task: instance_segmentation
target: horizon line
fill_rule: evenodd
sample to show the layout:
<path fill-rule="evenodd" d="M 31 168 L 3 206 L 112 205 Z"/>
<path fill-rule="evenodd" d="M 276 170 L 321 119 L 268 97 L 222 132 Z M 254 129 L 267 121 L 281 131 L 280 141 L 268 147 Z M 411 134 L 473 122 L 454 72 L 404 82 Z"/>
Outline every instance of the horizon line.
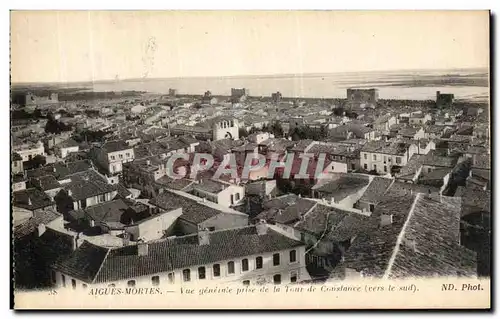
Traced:
<path fill-rule="evenodd" d="M 140 77 L 119 79 L 115 78 L 92 80 L 70 81 L 62 82 L 63 81 L 56 82 L 52 81 L 34 82 L 14 82 L 10 81 L 10 86 L 15 85 L 27 85 L 34 84 L 51 85 L 58 84 L 56 85 L 65 84 L 91 84 L 103 82 L 116 82 L 139 81 L 151 81 L 155 80 L 178 79 L 214 78 L 245 78 L 249 77 L 253 78 L 280 77 L 291 77 L 312 76 L 316 76 L 336 74 L 370 73 L 385 72 L 405 72 L 418 71 L 423 72 L 434 71 L 451 71 L 474 70 L 484 70 L 489 74 L 489 66 L 487 67 L 458 67 L 454 68 L 420 69 L 393 69 L 381 70 L 359 71 L 324 72 L 289 73 L 266 74 L 244 75 L 217 75 L 205 76 L 201 75 L 169 77 Z"/>

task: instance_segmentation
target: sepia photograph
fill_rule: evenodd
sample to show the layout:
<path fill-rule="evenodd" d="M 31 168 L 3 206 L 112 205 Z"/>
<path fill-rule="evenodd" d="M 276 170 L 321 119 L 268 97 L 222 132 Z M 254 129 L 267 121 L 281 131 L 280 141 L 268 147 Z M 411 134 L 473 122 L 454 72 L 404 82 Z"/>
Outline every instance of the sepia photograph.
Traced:
<path fill-rule="evenodd" d="M 12 270 L 14 309 L 465 309 L 491 309 L 491 257 L 490 12 L 486 10 L 466 11 L 194 11 L 53 11 L 11 10 L 10 15 L 10 147 Z"/>

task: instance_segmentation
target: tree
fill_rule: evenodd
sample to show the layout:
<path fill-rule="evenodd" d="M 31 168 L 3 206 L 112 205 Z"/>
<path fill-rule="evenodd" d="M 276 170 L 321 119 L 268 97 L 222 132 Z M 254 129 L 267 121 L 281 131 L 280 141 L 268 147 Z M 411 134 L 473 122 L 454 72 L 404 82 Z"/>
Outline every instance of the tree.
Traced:
<path fill-rule="evenodd" d="M 27 169 L 35 169 L 44 166 L 46 163 L 46 159 L 44 156 L 40 155 L 37 155 L 30 160 L 29 160 L 24 164 L 24 168 Z"/>
<path fill-rule="evenodd" d="M 238 133 L 240 138 L 246 138 L 249 134 L 247 130 L 245 128 L 241 127 L 239 129 L 239 133 Z"/>
<path fill-rule="evenodd" d="M 344 113 L 344 109 L 341 107 L 337 108 L 334 108 L 333 111 L 334 115 L 338 116 L 342 116 Z"/>

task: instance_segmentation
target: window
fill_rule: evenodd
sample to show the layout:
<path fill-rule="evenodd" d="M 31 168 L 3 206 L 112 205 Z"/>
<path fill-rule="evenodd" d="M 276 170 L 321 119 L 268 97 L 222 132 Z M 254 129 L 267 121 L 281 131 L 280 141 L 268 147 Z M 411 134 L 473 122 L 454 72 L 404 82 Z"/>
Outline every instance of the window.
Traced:
<path fill-rule="evenodd" d="M 364 158 L 366 161 L 368 157 L 366 153 L 364 154 Z"/>
<path fill-rule="evenodd" d="M 236 201 L 240 200 L 240 194 L 238 193 L 236 193 L 235 196 Z"/>
<path fill-rule="evenodd" d="M 385 157 L 384 155 L 384 163 L 386 163 L 387 159 L 386 155 Z"/>
<path fill-rule="evenodd" d="M 243 259 L 242 262 L 242 271 L 247 271 L 249 270 L 249 266 L 248 259 Z"/>
<path fill-rule="evenodd" d="M 351 169 L 354 170 L 355 170 L 355 164 L 352 163 L 351 165 Z M 365 163 L 365 165 L 366 165 L 366 164 Z"/>
<path fill-rule="evenodd" d="M 130 287 L 135 287 L 136 283 L 135 280 L 131 280 L 127 282 L 127 286 Z"/>
<path fill-rule="evenodd" d="M 377 171 L 375 170 L 377 170 L 377 165 L 373 165 L 373 170 Z"/>
<path fill-rule="evenodd" d="M 111 157 L 111 160 L 115 160 L 115 156 L 113 154 Z"/>
<path fill-rule="evenodd" d="M 263 259 L 260 255 L 259 257 L 256 257 L 256 269 L 260 269 L 263 268 Z"/>
<path fill-rule="evenodd" d="M 387 172 L 387 167 L 388 166 L 384 165 L 384 172 Z"/>
<path fill-rule="evenodd" d="M 159 286 L 160 282 L 160 277 L 158 276 L 153 276 L 152 279 L 152 285 L 155 286 Z"/>
<path fill-rule="evenodd" d="M 112 288 L 115 287 L 115 284 L 111 283 L 113 284 L 110 284 L 107 286 Z"/>
<path fill-rule="evenodd" d="M 374 210 L 374 204 L 370 204 L 369 206 L 370 212 L 373 212 Z"/>
<path fill-rule="evenodd" d="M 130 153 L 127 152 L 126 155 L 126 157 L 130 157 Z"/>
<path fill-rule="evenodd" d="M 214 277 L 219 277 L 220 275 L 220 264 L 214 264 L 213 267 L 213 273 Z"/>
<path fill-rule="evenodd" d="M 53 269 L 51 272 L 51 277 L 52 283 L 56 283 L 56 273 Z"/>
<path fill-rule="evenodd" d="M 63 287 L 67 287 L 66 286 L 65 276 L 63 275 L 61 275 Z"/>
<path fill-rule="evenodd" d="M 290 277 L 290 282 L 294 283 L 297 282 L 298 276 L 296 272 L 291 272 Z"/>
<path fill-rule="evenodd" d="M 206 279 L 206 271 L 205 267 L 199 267 L 198 270 L 198 278 L 201 279 Z"/>
<path fill-rule="evenodd" d="M 208 230 L 211 231 L 215 231 L 215 227 L 208 227 Z"/>
<path fill-rule="evenodd" d="M 274 284 L 281 284 L 281 275 L 279 274 L 277 274 L 273 276 L 273 280 Z"/>
<path fill-rule="evenodd" d="M 231 194 L 230 201 L 231 199 L 231 204 L 234 204 L 234 194 Z"/>
<path fill-rule="evenodd" d="M 401 157 L 396 157 L 396 162 L 397 164 L 401 164 Z"/>
<path fill-rule="evenodd" d="M 123 154 L 119 154 L 119 158 L 122 159 L 123 159 Z"/>
<path fill-rule="evenodd" d="M 189 282 L 190 280 L 190 269 L 184 269 L 183 272 L 183 278 L 184 282 Z"/>
<path fill-rule="evenodd" d="M 175 279 L 174 273 L 168 273 L 167 278 L 169 283 L 174 283 Z"/>
<path fill-rule="evenodd" d="M 289 258 L 291 263 L 298 261 L 296 259 L 296 250 L 291 250 L 289 254 Z"/>
<path fill-rule="evenodd" d="M 18 166 L 18 162 L 16 161 L 14 161 L 14 167 L 17 167 Z"/>
<path fill-rule="evenodd" d="M 245 280 L 244 282 L 243 280 L 243 285 L 247 286 L 251 283 L 250 282 L 249 280 Z"/>
<path fill-rule="evenodd" d="M 76 280 L 74 279 L 71 280 L 72 284 L 72 289 L 76 289 Z"/>
<path fill-rule="evenodd" d="M 367 170 L 368 168 L 366 162 L 364 165 L 364 169 Z"/>
<path fill-rule="evenodd" d="M 235 266 L 233 261 L 231 261 L 227 263 L 228 274 L 234 274 L 235 272 Z"/>
<path fill-rule="evenodd" d="M 280 263 L 280 254 L 278 253 L 274 254 L 273 255 L 273 264 L 274 266 L 278 266 Z"/>
<path fill-rule="evenodd" d="M 105 194 L 101 194 L 100 196 L 99 194 L 99 202 L 104 202 L 105 200 Z"/>
<path fill-rule="evenodd" d="M 85 284 L 82 284 L 82 288 L 85 289 L 87 288 L 87 284 L 83 283 Z"/>

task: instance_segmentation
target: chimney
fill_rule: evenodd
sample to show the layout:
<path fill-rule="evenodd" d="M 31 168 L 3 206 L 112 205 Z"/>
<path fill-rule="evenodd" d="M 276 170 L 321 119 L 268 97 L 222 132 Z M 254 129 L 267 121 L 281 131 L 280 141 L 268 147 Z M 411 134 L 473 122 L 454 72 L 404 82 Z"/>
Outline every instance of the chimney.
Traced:
<path fill-rule="evenodd" d="M 380 227 L 385 227 L 383 226 L 391 225 L 393 222 L 393 215 L 388 215 L 382 214 L 380 217 Z"/>
<path fill-rule="evenodd" d="M 148 244 L 141 240 L 137 245 L 137 252 L 138 256 L 147 256 L 148 254 Z"/>
<path fill-rule="evenodd" d="M 404 243 L 405 243 L 405 246 L 415 252 L 416 252 L 416 241 L 414 240 L 406 239 Z"/>
<path fill-rule="evenodd" d="M 149 159 L 146 161 L 146 165 L 149 165 L 147 166 L 151 165 L 151 161 Z"/>
<path fill-rule="evenodd" d="M 75 250 L 83 243 L 84 239 L 81 239 L 80 236 L 80 232 L 79 234 L 78 232 L 74 238 L 73 243 L 73 250 Z"/>
<path fill-rule="evenodd" d="M 199 229 L 198 232 L 198 242 L 200 246 L 203 245 L 209 245 L 210 241 L 210 236 L 209 232 L 207 228 L 203 228 L 205 229 Z"/>
<path fill-rule="evenodd" d="M 123 233 L 122 242 L 123 246 L 128 246 L 130 243 L 130 237 L 129 233 L 125 232 Z"/>
<path fill-rule="evenodd" d="M 38 225 L 38 236 L 41 237 L 46 230 L 45 224 L 42 223 Z"/>
<path fill-rule="evenodd" d="M 68 196 L 72 197 L 70 196 L 72 196 L 72 192 L 70 189 L 68 190 L 67 191 Z"/>
<path fill-rule="evenodd" d="M 267 234 L 268 226 L 265 220 L 260 220 L 256 225 L 257 234 L 259 235 L 263 235 Z"/>

